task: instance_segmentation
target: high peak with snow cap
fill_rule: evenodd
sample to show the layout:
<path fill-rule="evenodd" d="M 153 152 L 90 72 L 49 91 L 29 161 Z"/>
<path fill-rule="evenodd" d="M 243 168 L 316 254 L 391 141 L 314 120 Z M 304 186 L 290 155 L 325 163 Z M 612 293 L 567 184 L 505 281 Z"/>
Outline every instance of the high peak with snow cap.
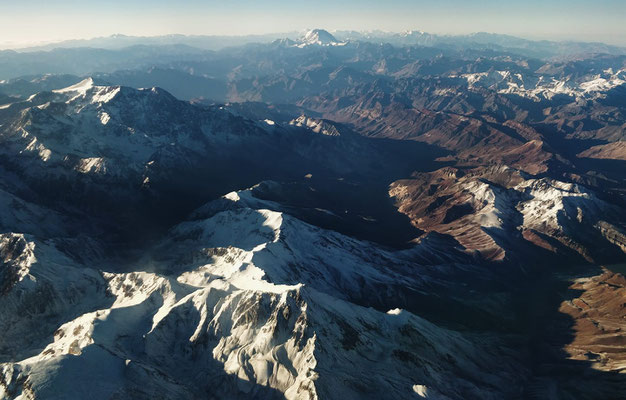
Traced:
<path fill-rule="evenodd" d="M 310 45 L 329 46 L 334 46 L 345 45 L 345 42 L 339 42 L 332 34 L 325 30 L 321 29 L 313 29 L 308 31 L 305 35 L 298 40 L 298 47 L 302 47 Z"/>

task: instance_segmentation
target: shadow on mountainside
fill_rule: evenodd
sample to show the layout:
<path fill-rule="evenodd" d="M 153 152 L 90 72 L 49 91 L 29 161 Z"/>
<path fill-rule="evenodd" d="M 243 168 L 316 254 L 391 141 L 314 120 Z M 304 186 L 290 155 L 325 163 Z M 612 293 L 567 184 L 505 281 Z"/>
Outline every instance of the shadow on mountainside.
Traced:
<path fill-rule="evenodd" d="M 573 343 L 580 331 L 576 331 L 576 322 L 572 317 L 561 310 L 562 303 L 579 297 L 584 291 L 571 289 L 572 279 L 596 276 L 603 272 L 600 268 L 593 266 L 574 267 L 562 266 L 558 268 L 541 272 L 520 288 L 515 297 L 517 301 L 516 307 L 520 317 L 519 323 L 527 341 L 526 346 L 530 376 L 521 395 L 523 399 L 573 400 L 584 399 L 596 400 L 622 399 L 624 395 L 623 391 L 626 386 L 626 374 L 612 371 L 608 372 L 593 368 L 594 360 L 572 360 L 565 347 Z M 622 346 L 611 351 L 626 351 Z"/>

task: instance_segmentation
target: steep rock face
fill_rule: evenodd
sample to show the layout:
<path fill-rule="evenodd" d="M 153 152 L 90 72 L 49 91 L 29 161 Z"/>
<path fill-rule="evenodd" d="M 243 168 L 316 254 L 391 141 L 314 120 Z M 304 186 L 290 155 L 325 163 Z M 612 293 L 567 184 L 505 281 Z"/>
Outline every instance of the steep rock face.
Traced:
<path fill-rule="evenodd" d="M 31 266 L 36 260 L 33 252 L 34 248 L 34 243 L 27 243 L 23 235 L 15 235 L 10 234 L 4 235 L 0 238 L 0 256 L 3 260 L 3 268 L 1 280 L 3 284 L 1 292 L 5 295 L 28 274 Z"/>
<path fill-rule="evenodd" d="M 25 359 L 40 352 L 53 333 L 68 317 L 77 316 L 96 307 L 102 307 L 107 304 L 106 286 L 101 274 L 95 270 L 81 266 L 58 249 L 56 245 L 38 242 L 31 237 L 21 234 L 8 233 L 0 236 L 0 254 L 2 258 L 2 284 L 0 308 L 0 318 L 3 334 L 0 340 L 0 357 L 4 363 L 16 359 Z"/>

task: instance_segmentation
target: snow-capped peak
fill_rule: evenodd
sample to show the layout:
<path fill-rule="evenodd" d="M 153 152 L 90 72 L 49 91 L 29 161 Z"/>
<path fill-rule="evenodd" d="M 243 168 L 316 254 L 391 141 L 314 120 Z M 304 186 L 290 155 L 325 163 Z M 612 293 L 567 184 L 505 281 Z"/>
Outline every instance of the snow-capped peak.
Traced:
<path fill-rule="evenodd" d="M 337 41 L 335 37 L 327 31 L 322 29 L 314 29 L 307 32 L 303 37 L 303 41 L 310 43 L 323 44 L 327 44 L 336 43 Z"/>
<path fill-rule="evenodd" d="M 113 99 L 121 90 L 120 86 L 100 86 L 95 84 L 93 78 L 89 77 L 71 86 L 53 91 L 55 93 L 69 95 L 72 97 L 67 101 L 68 104 L 77 99 L 82 98 L 89 98 L 92 103 L 106 103 Z"/>
<path fill-rule="evenodd" d="M 88 90 L 94 87 L 94 83 L 93 78 L 89 77 L 71 86 L 61 89 L 55 90 L 52 92 L 59 93 L 64 93 L 77 92 L 84 93 Z"/>
<path fill-rule="evenodd" d="M 423 31 L 421 30 L 408 30 L 401 33 L 401 36 L 405 37 L 414 36 L 422 36 L 427 34 Z"/>
<path fill-rule="evenodd" d="M 327 31 L 322 29 L 312 29 L 305 34 L 299 41 L 298 47 L 302 47 L 311 45 L 328 46 L 336 46 L 345 45 L 345 42 L 340 42 L 331 34 Z"/>

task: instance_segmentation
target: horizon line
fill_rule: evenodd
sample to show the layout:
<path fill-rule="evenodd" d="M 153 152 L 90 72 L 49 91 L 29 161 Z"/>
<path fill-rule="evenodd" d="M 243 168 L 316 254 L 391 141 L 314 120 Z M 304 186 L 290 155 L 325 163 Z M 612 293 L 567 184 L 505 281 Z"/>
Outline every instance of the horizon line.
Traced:
<path fill-rule="evenodd" d="M 263 33 L 229 34 L 210 33 L 204 34 L 192 34 L 175 32 L 153 35 L 135 35 L 118 32 L 107 35 L 101 35 L 89 37 L 80 37 L 50 40 L 46 41 L 18 42 L 12 41 L 0 42 L 0 51 L 11 50 L 17 51 L 43 47 L 70 42 L 91 41 L 102 39 L 129 38 L 145 39 L 171 37 L 178 36 L 190 38 L 215 38 L 219 37 L 232 38 L 261 37 L 269 37 L 274 36 L 282 38 L 289 38 L 287 35 L 304 33 L 315 29 L 324 30 L 331 33 L 352 32 L 364 34 L 371 33 L 396 34 L 418 32 L 435 36 L 452 38 L 459 37 L 465 37 L 480 34 L 503 36 L 525 40 L 533 42 L 574 43 L 597 44 L 601 44 L 615 47 L 626 48 L 626 44 L 613 44 L 606 41 L 591 40 L 534 38 L 526 36 L 507 33 L 484 31 L 474 31 L 466 33 L 455 34 L 449 33 L 433 33 L 419 29 L 406 29 L 397 31 L 380 29 L 369 29 L 365 30 L 343 29 L 305 28 L 304 29 Z"/>

